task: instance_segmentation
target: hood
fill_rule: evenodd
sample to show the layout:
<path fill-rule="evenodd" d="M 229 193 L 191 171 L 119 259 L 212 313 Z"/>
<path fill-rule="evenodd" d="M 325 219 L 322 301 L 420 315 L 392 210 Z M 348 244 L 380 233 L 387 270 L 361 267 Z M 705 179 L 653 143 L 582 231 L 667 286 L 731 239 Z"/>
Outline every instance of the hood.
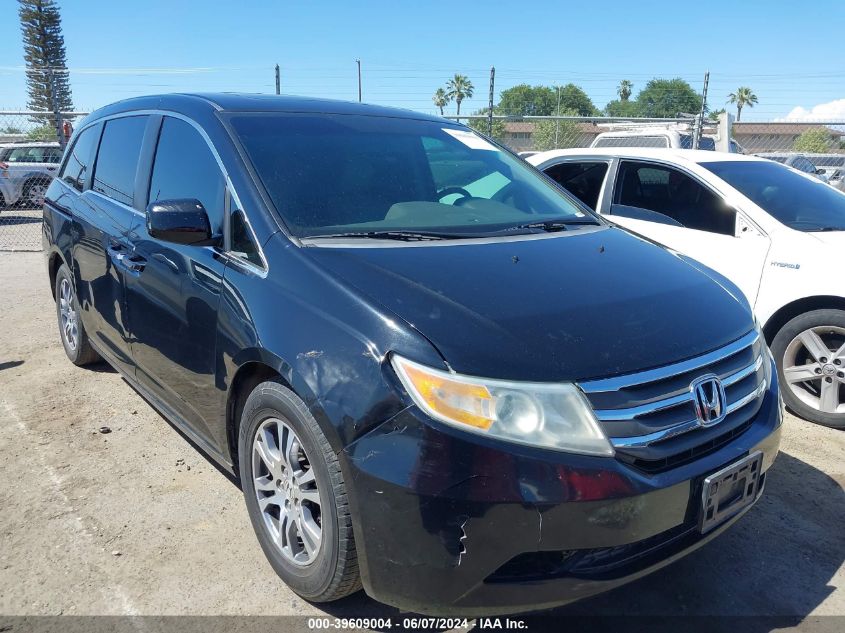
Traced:
<path fill-rule="evenodd" d="M 453 370 L 470 375 L 520 380 L 555 381 L 603 377 L 656 367 L 711 351 L 744 335 L 753 327 L 752 313 L 709 276 L 663 248 L 618 229 L 603 227 L 529 238 L 494 241 L 395 243 L 385 247 L 306 247 L 306 255 L 412 325 L 433 343 Z"/>

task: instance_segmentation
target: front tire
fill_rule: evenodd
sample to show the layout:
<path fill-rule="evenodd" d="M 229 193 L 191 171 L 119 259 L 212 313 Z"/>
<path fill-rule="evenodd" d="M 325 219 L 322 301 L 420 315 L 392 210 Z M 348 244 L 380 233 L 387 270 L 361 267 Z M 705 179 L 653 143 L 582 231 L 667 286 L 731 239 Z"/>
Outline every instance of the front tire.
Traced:
<path fill-rule="evenodd" d="M 278 382 L 268 381 L 258 385 L 249 396 L 243 410 L 238 441 L 240 479 L 249 515 L 261 547 L 275 571 L 294 592 L 312 602 L 326 602 L 343 598 L 361 588 L 356 551 L 345 485 L 337 458 L 321 429 L 305 405 L 294 393 Z"/>
<path fill-rule="evenodd" d="M 794 318 L 784 325 L 774 338 L 771 348 L 776 361 L 783 397 L 788 408 L 798 415 L 812 422 L 834 428 L 845 429 L 845 310 L 823 309 L 811 311 Z"/>
<path fill-rule="evenodd" d="M 82 366 L 98 362 L 101 358 L 91 345 L 87 334 L 79 316 L 80 312 L 79 305 L 72 276 L 67 266 L 62 264 L 56 276 L 55 285 L 55 296 L 57 316 L 61 342 L 68 358 L 75 365 Z"/>

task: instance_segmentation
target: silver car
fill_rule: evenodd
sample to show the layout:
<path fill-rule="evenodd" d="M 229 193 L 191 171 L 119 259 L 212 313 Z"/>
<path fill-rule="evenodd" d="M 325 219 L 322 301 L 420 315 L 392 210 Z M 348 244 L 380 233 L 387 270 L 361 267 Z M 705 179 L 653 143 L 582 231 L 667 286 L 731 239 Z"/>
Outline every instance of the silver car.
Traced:
<path fill-rule="evenodd" d="M 0 145 L 0 207 L 15 205 L 30 208 L 40 208 L 43 202 L 45 192 L 56 172 L 62 157 L 62 149 L 57 142 L 26 142 Z"/>

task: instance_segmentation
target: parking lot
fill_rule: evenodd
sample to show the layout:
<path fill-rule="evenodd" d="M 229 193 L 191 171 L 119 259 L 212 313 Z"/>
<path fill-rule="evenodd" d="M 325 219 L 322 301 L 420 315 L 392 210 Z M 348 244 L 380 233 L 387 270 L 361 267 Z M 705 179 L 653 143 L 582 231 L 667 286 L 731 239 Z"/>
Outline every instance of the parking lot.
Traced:
<path fill-rule="evenodd" d="M 238 488 L 197 451 L 115 373 L 105 366 L 79 369 L 67 362 L 56 333 L 55 314 L 40 253 L 0 253 L 0 286 L 4 291 L 0 336 L 0 474 L 0 611 L 5 615 L 89 614 L 94 615 L 168 615 L 177 614 L 378 616 L 397 613 L 359 594 L 325 606 L 309 604 L 290 592 L 274 574 L 255 540 Z M 760 504 L 724 536 L 674 565 L 643 580 L 594 599 L 558 610 L 555 615 L 754 615 L 804 617 L 845 613 L 845 433 L 815 426 L 791 416 L 786 421 L 782 449 Z"/>
<path fill-rule="evenodd" d="M 42 213 L 40 209 L 30 209 L 14 207 L 0 208 L 0 249 L 14 251 L 29 251 L 40 250 L 41 245 L 39 225 L 41 221 Z"/>

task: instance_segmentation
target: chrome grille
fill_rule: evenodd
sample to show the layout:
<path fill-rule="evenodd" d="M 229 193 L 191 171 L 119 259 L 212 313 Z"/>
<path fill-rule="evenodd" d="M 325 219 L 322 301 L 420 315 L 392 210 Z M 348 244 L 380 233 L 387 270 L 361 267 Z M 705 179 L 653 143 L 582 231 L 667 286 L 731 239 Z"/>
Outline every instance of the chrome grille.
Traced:
<path fill-rule="evenodd" d="M 754 330 L 736 341 L 712 352 L 668 366 L 612 378 L 581 382 L 580 386 L 589 400 L 597 417 L 620 456 L 629 455 L 634 461 L 655 460 L 669 462 L 674 454 L 694 450 L 698 444 L 712 443 L 719 436 L 738 430 L 755 414 L 767 385 L 766 349 L 758 331 Z M 694 398 L 691 383 L 704 375 L 713 375 L 719 378 L 725 389 L 727 413 L 723 421 L 705 429 L 696 415 Z"/>

